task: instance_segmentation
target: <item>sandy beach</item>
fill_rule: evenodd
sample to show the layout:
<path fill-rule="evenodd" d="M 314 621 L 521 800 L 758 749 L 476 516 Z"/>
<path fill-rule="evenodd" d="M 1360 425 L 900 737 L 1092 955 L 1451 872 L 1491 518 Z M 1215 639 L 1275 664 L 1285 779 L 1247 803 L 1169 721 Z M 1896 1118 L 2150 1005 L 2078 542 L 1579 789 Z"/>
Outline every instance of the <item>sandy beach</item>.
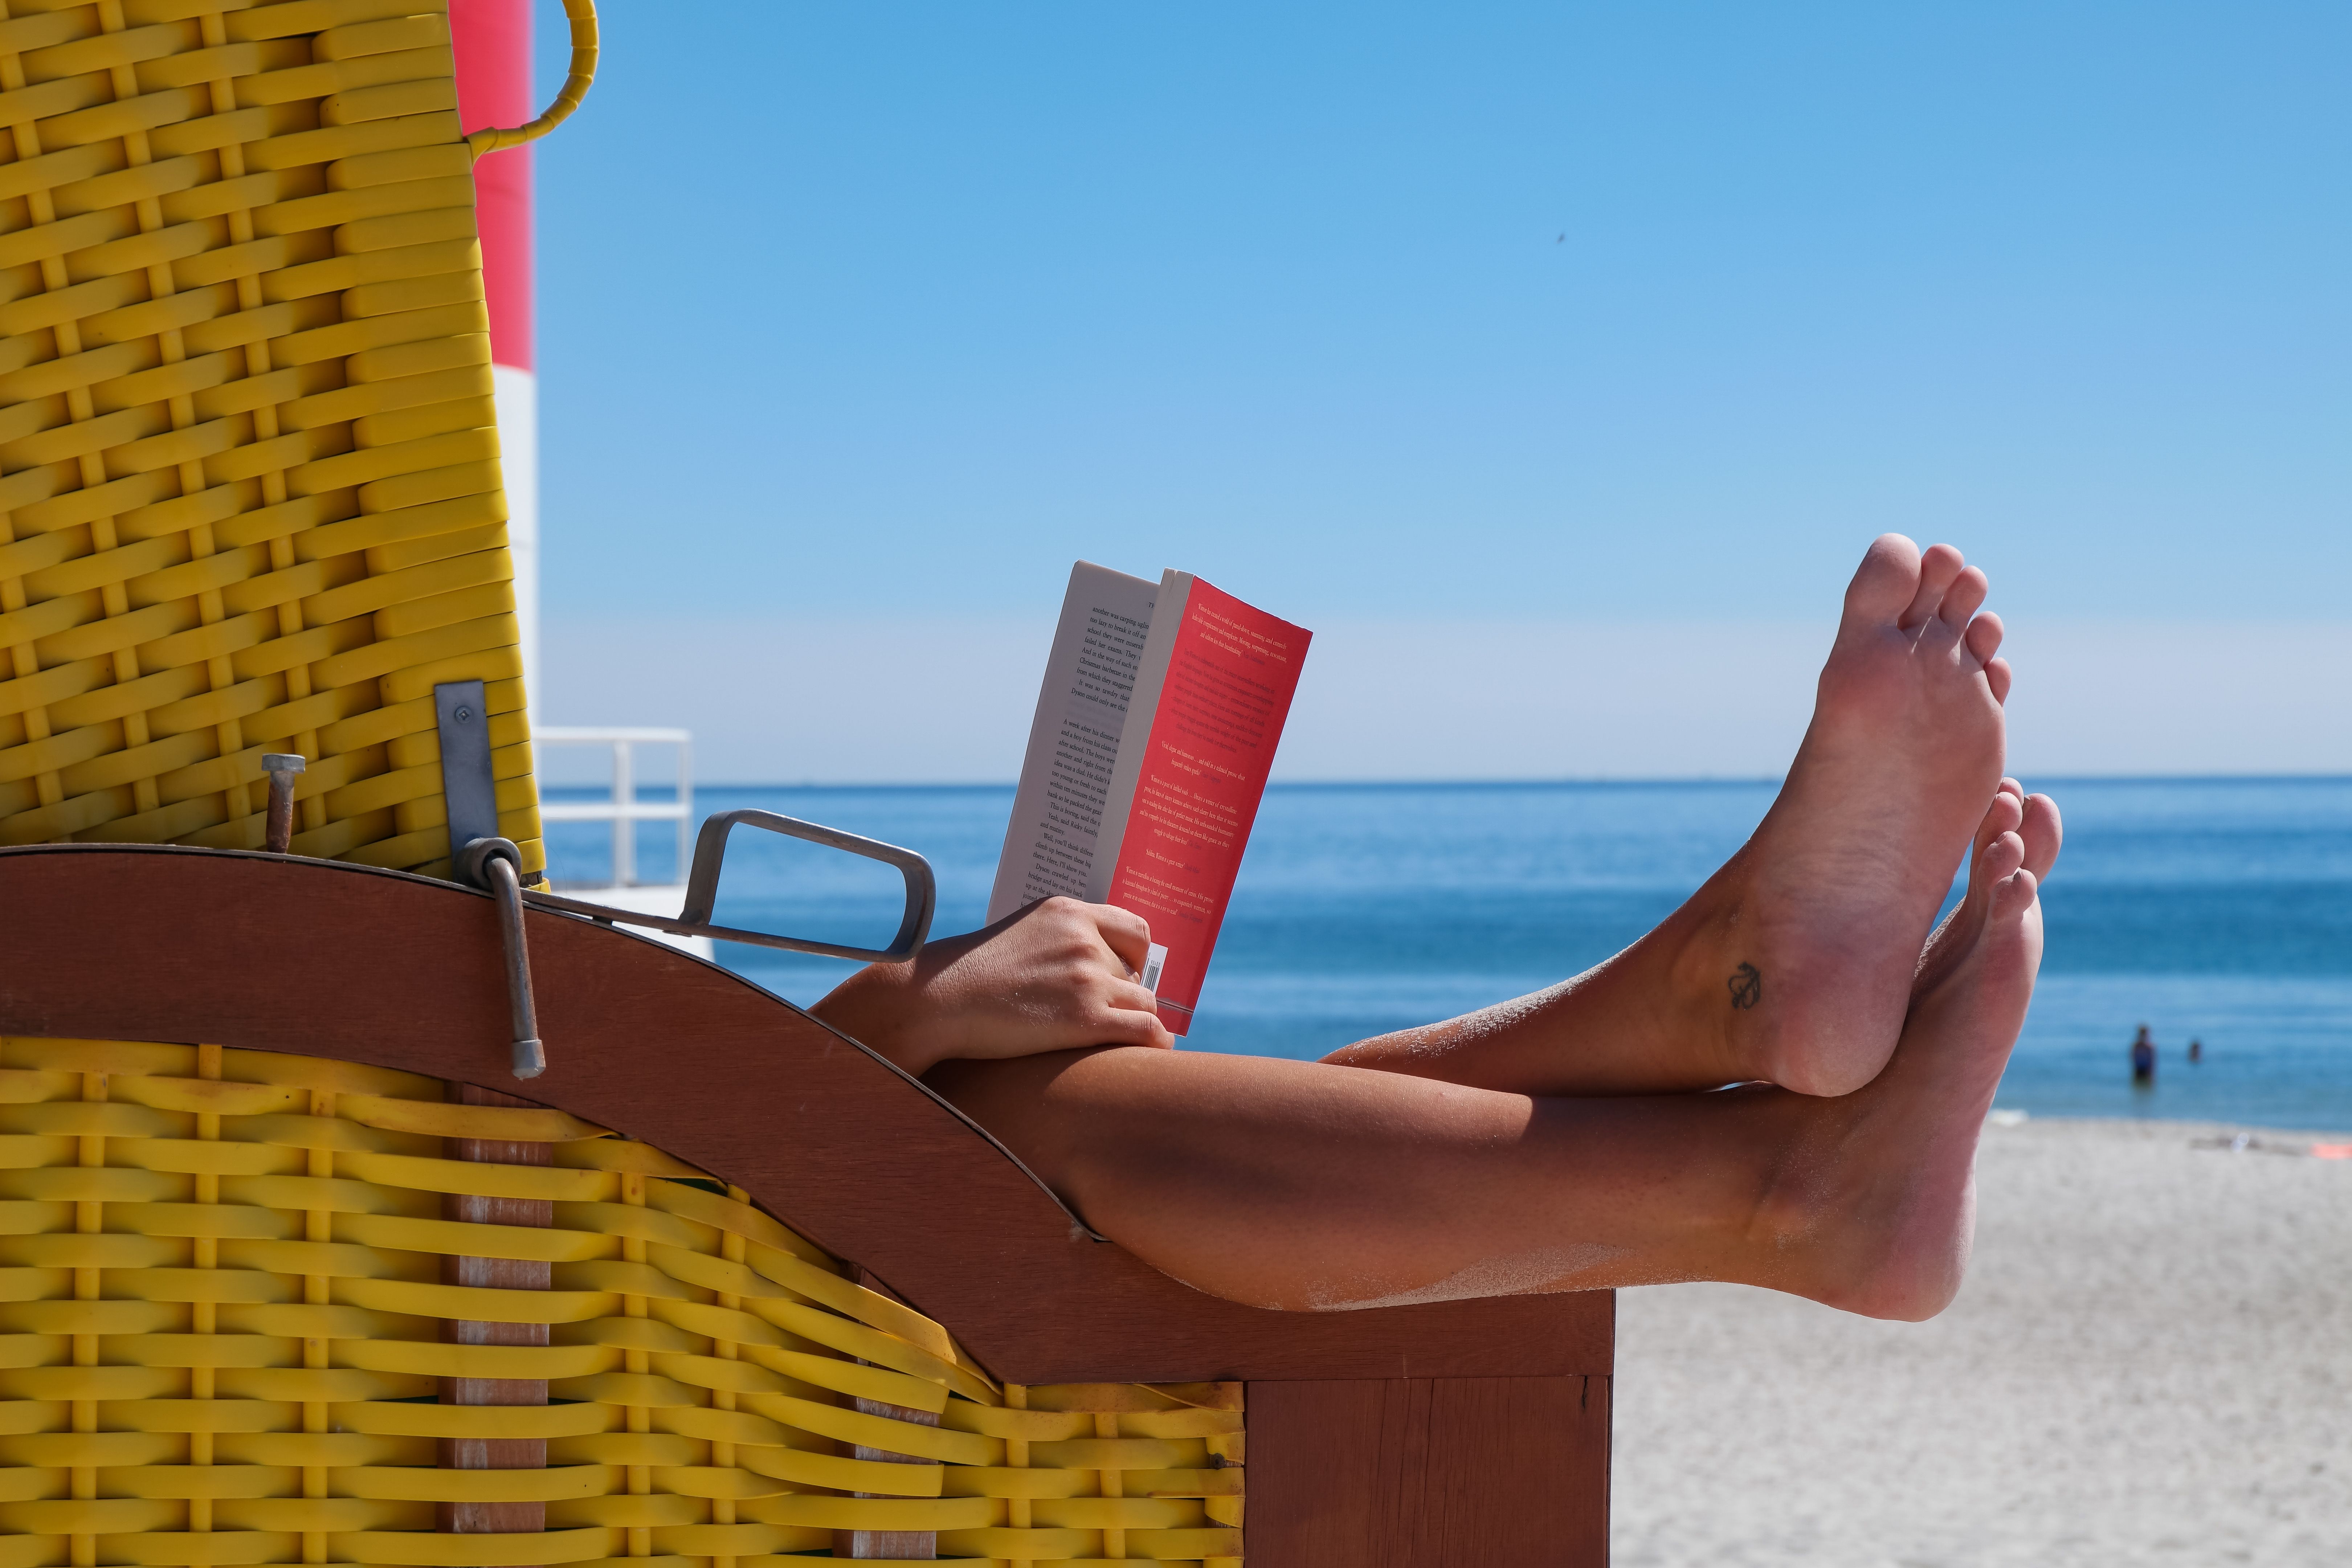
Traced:
<path fill-rule="evenodd" d="M 2037 1121 L 1988 1127 L 1979 1162 L 1979 1229 L 1972 1273 L 1955 1305 L 1927 1325 L 1871 1322 L 1768 1291 L 1710 1284 L 1621 1292 L 1614 1483 L 1614 1560 L 1623 1568 L 2038 1565 L 2343 1563 L 2352 1535 L 2352 1161 L 2305 1157 L 2315 1136 L 2252 1129 L 2247 1148 L 2227 1147 L 2240 1129 L 2179 1122 Z"/>

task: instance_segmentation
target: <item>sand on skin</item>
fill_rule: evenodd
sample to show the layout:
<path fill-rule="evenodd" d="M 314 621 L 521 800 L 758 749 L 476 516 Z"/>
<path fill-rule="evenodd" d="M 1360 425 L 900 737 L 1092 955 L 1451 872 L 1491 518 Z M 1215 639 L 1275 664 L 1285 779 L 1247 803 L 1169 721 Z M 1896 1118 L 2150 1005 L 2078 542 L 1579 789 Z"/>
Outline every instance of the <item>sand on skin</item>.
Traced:
<path fill-rule="evenodd" d="M 2352 1547 L 2352 1163 L 2263 1152 L 2352 1139 L 2248 1129 L 2258 1146 L 2237 1153 L 2214 1146 L 2240 1130 L 2192 1123 L 2038 1120 L 1988 1129 L 1979 1157 L 1979 1232 L 1971 1275 L 1953 1307 L 1928 1324 L 1874 1323 L 1771 1292 L 1719 1284 L 1621 1291 L 1612 1535 L 1618 1568 L 1903 1567 L 2106 1568 L 2119 1564 L 2344 1564 Z"/>

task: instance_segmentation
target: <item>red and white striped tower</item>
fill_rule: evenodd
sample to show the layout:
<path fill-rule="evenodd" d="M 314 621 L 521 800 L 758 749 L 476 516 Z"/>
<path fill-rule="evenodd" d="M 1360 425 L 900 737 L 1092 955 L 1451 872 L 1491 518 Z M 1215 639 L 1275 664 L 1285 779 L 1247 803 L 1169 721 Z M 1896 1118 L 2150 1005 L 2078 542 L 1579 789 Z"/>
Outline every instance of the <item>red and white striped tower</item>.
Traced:
<path fill-rule="evenodd" d="M 503 473 L 509 508 L 509 536 L 527 693 L 535 708 L 543 700 L 539 682 L 539 476 L 534 339 L 532 163 L 534 148 L 524 146 L 492 153 L 474 164 Z M 449 0 L 459 110 L 465 131 L 524 125 L 536 115 L 531 70 L 532 0 Z"/>

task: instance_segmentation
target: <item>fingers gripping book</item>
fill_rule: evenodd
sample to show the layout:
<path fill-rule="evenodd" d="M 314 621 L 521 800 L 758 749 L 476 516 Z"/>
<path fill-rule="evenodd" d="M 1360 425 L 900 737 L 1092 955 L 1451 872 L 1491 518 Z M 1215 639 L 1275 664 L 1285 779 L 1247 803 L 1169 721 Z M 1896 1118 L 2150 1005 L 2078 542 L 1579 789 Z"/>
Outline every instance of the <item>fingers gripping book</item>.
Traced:
<path fill-rule="evenodd" d="M 991 923 L 1042 898 L 1063 895 L 1124 907 L 1150 922 L 1152 947 L 1140 981 L 1156 994 L 1162 1022 L 1178 1036 L 1188 1031 L 1311 636 L 1184 573 L 1167 571 L 1158 584 L 1083 562 L 1074 566 L 1045 677 L 987 916 Z"/>

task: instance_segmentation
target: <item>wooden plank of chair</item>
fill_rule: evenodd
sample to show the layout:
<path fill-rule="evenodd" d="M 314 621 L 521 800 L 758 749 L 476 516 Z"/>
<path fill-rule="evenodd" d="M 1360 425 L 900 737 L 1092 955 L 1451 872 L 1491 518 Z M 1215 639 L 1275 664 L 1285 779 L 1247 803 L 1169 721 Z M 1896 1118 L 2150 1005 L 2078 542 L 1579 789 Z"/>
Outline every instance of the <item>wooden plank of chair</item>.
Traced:
<path fill-rule="evenodd" d="M 1515 1568 L 1532 1563 L 1600 1563 L 1607 1562 L 1611 1378 L 1570 1376 L 1255 1382 L 1248 1385 L 1248 1542 L 1251 1563 L 1292 1568 Z"/>
<path fill-rule="evenodd" d="M 1612 1299 L 1606 1294 L 1529 1296 L 1329 1314 L 1273 1312 L 1224 1301 L 1177 1283 L 1115 1247 L 1075 1237 L 1064 1210 L 999 1144 L 893 1067 L 746 980 L 666 946 L 585 921 L 535 910 L 528 921 L 549 1070 L 528 1086 L 529 1096 L 642 1139 L 734 1182 L 822 1246 L 870 1269 L 918 1309 L 946 1323 L 994 1372 L 1020 1382 L 1607 1373 L 1612 1346 Z M 510 1091 L 499 937 L 488 896 L 422 878 L 326 861 L 177 847 L 47 845 L 0 851 L 0 1031 L 14 1034 L 193 1040 L 361 1060 Z"/>

